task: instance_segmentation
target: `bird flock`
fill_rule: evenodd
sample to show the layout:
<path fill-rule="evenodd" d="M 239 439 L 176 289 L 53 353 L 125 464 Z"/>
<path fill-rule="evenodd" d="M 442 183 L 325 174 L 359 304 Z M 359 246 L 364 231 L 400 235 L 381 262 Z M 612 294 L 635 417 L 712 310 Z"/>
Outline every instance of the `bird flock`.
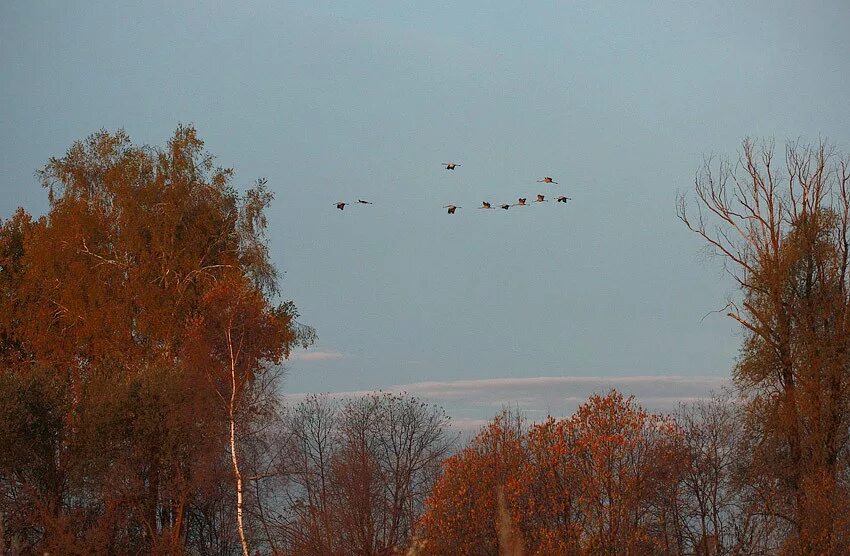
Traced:
<path fill-rule="evenodd" d="M 515 206 L 519 206 L 524 207 L 529 205 L 526 197 L 519 197 L 516 203 L 502 203 L 495 206 L 488 201 L 482 201 L 482 205 L 476 208 L 481 209 L 490 209 L 494 210 L 499 209 L 507 210 Z M 346 206 L 355 205 L 370 205 L 375 204 L 369 201 L 359 199 L 354 203 L 343 201 L 339 201 L 335 203 L 336 208 L 342 211 Z M 455 214 L 457 210 L 464 207 L 454 204 L 450 204 L 443 206 L 449 215 Z M 550 184 L 559 184 L 551 176 L 546 176 L 541 179 L 537 180 L 537 183 Z M 442 163 L 446 170 L 453 171 L 462 164 L 452 162 Z M 548 201 L 545 194 L 537 194 L 533 203 L 542 203 Z M 572 198 L 563 195 L 558 195 L 555 200 L 556 203 L 565 203 Z"/>

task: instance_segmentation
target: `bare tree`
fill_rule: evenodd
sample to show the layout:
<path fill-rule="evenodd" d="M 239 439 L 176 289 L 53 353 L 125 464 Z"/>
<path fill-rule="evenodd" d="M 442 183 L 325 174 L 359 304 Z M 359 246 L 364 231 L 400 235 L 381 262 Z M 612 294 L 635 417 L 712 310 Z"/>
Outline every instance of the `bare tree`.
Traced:
<path fill-rule="evenodd" d="M 335 400 L 326 396 L 310 396 L 286 411 L 282 422 L 277 493 L 267 492 L 279 517 L 270 521 L 270 528 L 282 552 L 301 555 L 388 554 L 407 546 L 413 541 L 414 524 L 424 510 L 425 499 L 430 492 L 451 444 L 447 428 L 448 419 L 441 409 L 407 395 L 375 394 L 358 398 Z"/>
<path fill-rule="evenodd" d="M 709 399 L 681 406 L 676 416 L 689 459 L 681 481 L 677 502 L 680 528 L 685 552 L 704 556 L 732 554 L 775 554 L 781 545 L 783 529 L 777 529 L 774 519 L 765 519 L 760 510 L 758 483 L 753 483 L 752 448 L 746 425 L 746 407 L 730 392 L 724 392 Z"/>
<path fill-rule="evenodd" d="M 387 547 L 401 546 L 409 541 L 415 521 L 424 509 L 424 504 L 440 468 L 442 460 L 448 455 L 450 440 L 445 431 L 447 419 L 442 410 L 413 398 L 399 395 L 384 394 L 373 398 L 379 409 L 374 432 L 376 439 L 376 457 L 380 467 L 383 487 L 382 515 L 383 545 Z"/>

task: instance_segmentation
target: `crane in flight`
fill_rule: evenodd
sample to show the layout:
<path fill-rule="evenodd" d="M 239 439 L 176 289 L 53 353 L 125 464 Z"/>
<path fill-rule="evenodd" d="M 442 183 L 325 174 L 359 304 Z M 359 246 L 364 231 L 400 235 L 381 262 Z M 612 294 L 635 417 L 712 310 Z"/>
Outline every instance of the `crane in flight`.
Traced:
<path fill-rule="evenodd" d="M 461 208 L 463 207 L 457 206 L 456 206 L 451 204 L 443 207 L 443 208 L 447 208 L 447 213 L 450 214 L 455 214 L 456 209 Z"/>
<path fill-rule="evenodd" d="M 552 177 L 546 176 L 539 180 L 537 180 L 538 183 L 557 184 L 559 183 L 555 181 L 554 181 Z"/>
<path fill-rule="evenodd" d="M 462 165 L 457 163 L 451 162 L 442 163 L 442 165 L 446 167 L 446 170 L 455 170 L 455 168 L 460 166 Z"/>

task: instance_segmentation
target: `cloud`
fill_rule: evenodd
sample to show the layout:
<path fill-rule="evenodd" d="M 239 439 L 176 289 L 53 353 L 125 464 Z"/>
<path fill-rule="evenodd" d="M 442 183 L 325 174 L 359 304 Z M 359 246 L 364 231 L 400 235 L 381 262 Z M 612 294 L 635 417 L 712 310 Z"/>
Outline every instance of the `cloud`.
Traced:
<path fill-rule="evenodd" d="M 558 376 L 554 377 L 510 378 L 421 382 L 392 386 L 381 390 L 388 392 L 406 392 L 443 407 L 452 418 L 455 427 L 464 430 L 477 429 L 504 407 L 520 409 L 531 421 L 544 419 L 548 414 L 559 418 L 570 415 L 593 393 L 604 393 L 614 388 L 626 395 L 634 395 L 638 403 L 653 411 L 671 411 L 681 403 L 706 399 L 729 384 L 729 378 L 714 376 L 639 376 L 593 377 Z M 341 398 L 365 395 L 375 391 L 329 392 L 332 397 Z M 299 399 L 306 394 L 290 394 L 289 399 Z"/>
<path fill-rule="evenodd" d="M 343 354 L 337 352 L 307 351 L 292 354 L 288 360 L 292 361 L 296 360 L 301 361 L 315 361 L 336 360 L 344 358 Z"/>

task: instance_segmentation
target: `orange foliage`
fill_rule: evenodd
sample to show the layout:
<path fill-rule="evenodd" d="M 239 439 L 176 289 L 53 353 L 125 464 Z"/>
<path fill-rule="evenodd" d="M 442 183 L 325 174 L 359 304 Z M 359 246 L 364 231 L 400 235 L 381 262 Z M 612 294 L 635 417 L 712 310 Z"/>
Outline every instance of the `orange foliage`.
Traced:
<path fill-rule="evenodd" d="M 222 319 L 230 319 L 243 337 L 239 371 L 241 388 L 249 388 L 253 376 L 286 354 L 298 337 L 293 305 L 274 306 L 268 301 L 275 288 L 275 273 L 266 253 L 263 210 L 271 198 L 261 181 L 241 197 L 229 183 L 232 171 L 216 167 L 192 127 L 179 127 L 165 149 L 131 145 L 127 134 L 101 132 L 74 144 L 63 157 L 51 159 L 40 175 L 49 192 L 50 208 L 46 215 L 35 219 L 22 210 L 0 224 L 0 442 L 5 452 L 0 459 L 0 489 L 9 484 L 7 534 L 18 538 L 24 550 L 74 553 L 156 552 L 187 543 L 187 516 L 214 495 L 225 472 L 226 420 L 218 394 L 222 380 Z"/>
<path fill-rule="evenodd" d="M 213 284 L 200 300 L 198 315 L 190 320 L 184 345 L 184 360 L 188 366 L 205 369 L 216 390 L 222 395 L 230 390 L 230 348 L 232 344 L 237 376 L 237 395 L 253 377 L 253 373 L 266 362 L 279 363 L 288 352 L 295 339 L 295 334 L 292 328 L 292 315 L 276 309 L 243 275 L 232 275 Z"/>
<path fill-rule="evenodd" d="M 496 419 L 476 437 L 471 446 L 447 461 L 444 474 L 434 490 L 421 525 L 428 554 L 498 554 L 496 519 L 498 492 L 502 488 L 514 522 L 529 554 L 660 554 L 677 552 L 669 535 L 668 513 L 674 502 L 669 487 L 677 482 L 684 462 L 679 430 L 671 419 L 647 412 L 614 390 L 605 396 L 592 396 L 570 419 L 552 419 L 533 426 L 526 432 L 506 424 L 505 414 Z"/>
<path fill-rule="evenodd" d="M 526 459 L 526 454 L 521 423 L 517 417 L 507 412 L 503 412 L 478 434 L 469 447 L 444 461 L 444 474 L 434 487 L 422 525 L 426 540 L 425 553 L 467 555 L 486 553 L 497 554 L 498 544 L 495 524 L 498 512 L 497 503 L 498 489 L 503 487 L 509 506 L 521 488 L 517 481 L 521 478 L 516 471 L 522 467 Z"/>

